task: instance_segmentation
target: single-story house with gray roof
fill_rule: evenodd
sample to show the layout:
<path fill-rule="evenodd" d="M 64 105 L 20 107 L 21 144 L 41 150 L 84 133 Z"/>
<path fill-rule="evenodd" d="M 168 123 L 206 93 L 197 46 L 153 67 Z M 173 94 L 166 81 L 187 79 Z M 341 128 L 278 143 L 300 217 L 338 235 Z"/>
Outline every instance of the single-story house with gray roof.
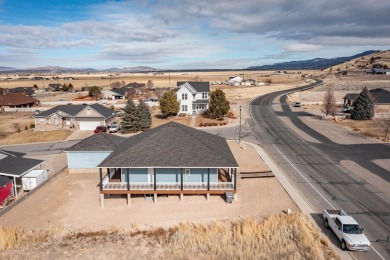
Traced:
<path fill-rule="evenodd" d="M 374 102 L 375 106 L 374 108 L 375 112 L 375 117 L 378 118 L 386 117 L 387 119 L 390 115 L 390 91 L 380 88 L 377 88 L 369 90 L 369 92 Z M 360 94 L 356 93 L 349 93 L 343 98 L 344 100 L 344 105 L 346 105 L 353 106 L 353 102 L 358 98 Z"/>
<path fill-rule="evenodd" d="M 119 144 L 123 142 L 126 138 L 119 136 L 111 134 L 105 133 L 99 133 L 91 136 L 79 142 L 65 151 L 67 153 L 67 157 L 69 173 L 80 173 L 99 172 L 97 166 L 114 151 Z"/>
<path fill-rule="evenodd" d="M 82 130 L 94 130 L 98 126 L 107 126 L 116 121 L 115 111 L 99 104 L 96 103 L 91 105 L 60 105 L 47 110 L 42 112 L 35 115 L 35 127 L 39 129 L 40 128 L 74 128 Z"/>
<path fill-rule="evenodd" d="M 98 166 L 100 174 L 100 183 L 101 205 L 104 206 L 104 194 L 127 194 L 128 203 L 132 194 L 154 194 L 155 202 L 158 194 L 178 194 L 182 200 L 184 194 L 203 194 L 208 196 L 212 194 L 223 194 L 227 192 L 236 193 L 236 177 L 238 165 L 225 139 L 219 136 L 176 123 L 171 122 L 142 133 L 129 137 L 117 146 Z"/>

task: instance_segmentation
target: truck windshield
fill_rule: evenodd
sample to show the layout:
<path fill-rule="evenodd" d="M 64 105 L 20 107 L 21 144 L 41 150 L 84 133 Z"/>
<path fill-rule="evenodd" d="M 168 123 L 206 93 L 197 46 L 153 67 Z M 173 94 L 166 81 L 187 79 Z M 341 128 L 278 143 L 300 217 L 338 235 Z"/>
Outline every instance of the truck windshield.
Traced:
<path fill-rule="evenodd" d="M 347 224 L 345 225 L 343 225 L 343 232 L 347 234 L 362 234 L 362 231 L 359 225 Z"/>

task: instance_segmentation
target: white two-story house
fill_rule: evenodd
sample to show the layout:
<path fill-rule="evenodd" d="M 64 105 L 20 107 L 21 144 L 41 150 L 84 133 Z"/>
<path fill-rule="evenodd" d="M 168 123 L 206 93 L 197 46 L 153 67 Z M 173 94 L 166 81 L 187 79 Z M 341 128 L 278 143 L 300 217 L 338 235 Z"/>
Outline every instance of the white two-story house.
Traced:
<path fill-rule="evenodd" d="M 200 114 L 208 110 L 209 106 L 210 86 L 209 82 L 177 82 L 177 85 L 180 89 L 176 92 L 178 101 L 180 102 L 180 107 L 179 114 L 183 114 L 192 115 Z"/>

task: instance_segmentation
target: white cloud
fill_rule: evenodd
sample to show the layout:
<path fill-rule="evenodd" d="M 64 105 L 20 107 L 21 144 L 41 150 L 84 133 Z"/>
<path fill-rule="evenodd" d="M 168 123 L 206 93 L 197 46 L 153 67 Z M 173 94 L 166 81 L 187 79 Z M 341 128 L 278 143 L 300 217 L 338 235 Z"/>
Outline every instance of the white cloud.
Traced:
<path fill-rule="evenodd" d="M 316 51 L 320 49 L 320 46 L 316 45 L 300 43 L 296 43 L 298 44 L 292 44 L 285 47 L 285 50 L 288 52 L 311 52 Z"/>

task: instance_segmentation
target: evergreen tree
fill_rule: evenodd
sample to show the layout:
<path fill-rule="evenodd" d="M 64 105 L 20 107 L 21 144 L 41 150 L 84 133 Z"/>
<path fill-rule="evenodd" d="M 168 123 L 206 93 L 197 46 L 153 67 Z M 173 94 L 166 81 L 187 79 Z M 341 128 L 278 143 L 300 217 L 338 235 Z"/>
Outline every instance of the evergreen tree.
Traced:
<path fill-rule="evenodd" d="M 222 89 L 215 89 L 217 90 L 211 92 L 210 97 L 209 106 L 209 110 L 210 114 L 216 117 L 222 117 L 226 114 L 227 114 L 230 108 L 229 101 L 226 99 L 225 94 Z"/>
<path fill-rule="evenodd" d="M 130 97 L 127 102 L 127 104 L 123 110 L 124 111 L 124 115 L 122 123 L 122 131 L 123 133 L 136 132 L 140 130 L 140 120 L 138 111 L 137 107 L 134 102 Z"/>
<path fill-rule="evenodd" d="M 374 107 L 374 103 L 372 98 L 367 88 L 368 87 L 364 87 L 357 99 L 353 102 L 353 106 L 354 106 L 353 110 L 351 112 L 351 119 L 358 120 L 367 120 L 371 119 L 374 115 L 375 114 Z"/>
<path fill-rule="evenodd" d="M 171 115 L 175 115 L 179 112 L 180 108 L 180 104 L 178 100 L 177 99 L 176 94 L 172 91 L 168 91 L 161 97 L 160 102 L 160 109 L 164 116 L 166 117 Z"/>
<path fill-rule="evenodd" d="M 139 119 L 140 126 L 140 130 L 144 130 L 150 128 L 152 121 L 151 114 L 148 105 L 142 100 L 141 99 L 137 107 Z"/>

